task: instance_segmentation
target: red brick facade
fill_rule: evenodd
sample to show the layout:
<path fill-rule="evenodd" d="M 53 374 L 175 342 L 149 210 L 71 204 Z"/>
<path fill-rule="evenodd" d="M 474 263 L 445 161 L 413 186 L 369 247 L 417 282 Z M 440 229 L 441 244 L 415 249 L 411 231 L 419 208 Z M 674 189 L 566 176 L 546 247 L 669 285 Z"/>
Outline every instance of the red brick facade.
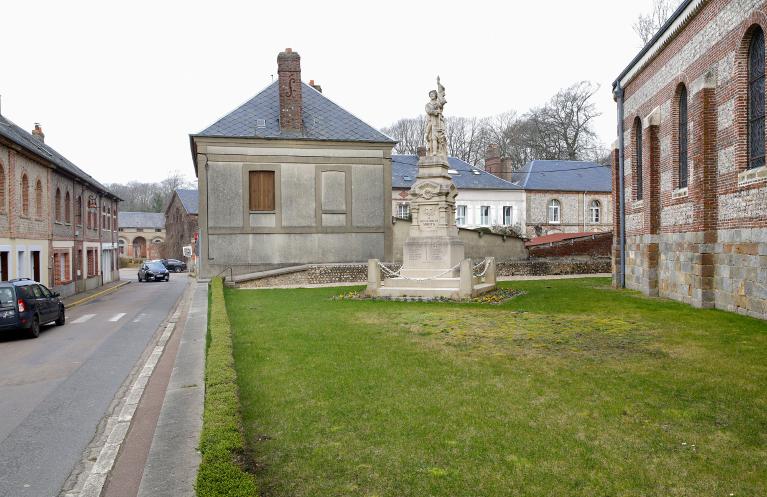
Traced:
<path fill-rule="evenodd" d="M 767 32 L 767 10 L 765 1 L 691 1 L 678 21 L 639 62 L 629 68 L 619 80 L 623 89 L 626 246 L 626 285 L 652 295 L 661 295 L 704 307 L 717 307 L 763 318 L 767 316 L 767 172 L 764 167 L 748 170 L 748 48 L 756 26 Z M 684 87 L 687 95 L 688 156 L 688 186 L 680 189 L 680 96 Z M 634 124 L 638 118 L 641 123 L 642 143 L 642 200 L 638 199 L 637 140 Z M 614 157 L 614 205 L 618 206 L 618 150 Z M 619 239 L 618 208 L 614 215 L 616 243 Z M 620 253 L 616 245 L 614 252 L 616 260 Z"/>

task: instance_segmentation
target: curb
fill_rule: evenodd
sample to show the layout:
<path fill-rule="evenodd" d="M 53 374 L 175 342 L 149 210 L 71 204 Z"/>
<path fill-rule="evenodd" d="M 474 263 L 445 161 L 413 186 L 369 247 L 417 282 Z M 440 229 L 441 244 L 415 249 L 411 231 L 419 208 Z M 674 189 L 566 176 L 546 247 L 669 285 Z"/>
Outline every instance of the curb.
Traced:
<path fill-rule="evenodd" d="M 103 295 L 110 293 L 131 283 L 131 281 L 127 280 L 102 291 L 92 294 L 81 299 L 65 305 L 67 309 L 89 302 Z"/>

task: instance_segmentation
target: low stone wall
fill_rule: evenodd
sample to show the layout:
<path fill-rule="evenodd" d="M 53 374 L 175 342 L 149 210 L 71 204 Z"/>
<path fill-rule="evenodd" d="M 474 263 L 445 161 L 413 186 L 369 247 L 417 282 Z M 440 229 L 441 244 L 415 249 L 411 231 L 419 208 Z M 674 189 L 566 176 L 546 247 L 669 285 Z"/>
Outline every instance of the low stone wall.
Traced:
<path fill-rule="evenodd" d="M 506 261 L 497 263 L 496 268 L 498 277 L 509 276 L 533 276 L 562 275 L 606 273 L 610 273 L 612 268 L 612 262 L 610 257 L 600 257 L 596 258 L 587 258 L 579 259 L 557 258 L 535 259 L 520 261 Z"/>
<path fill-rule="evenodd" d="M 255 288 L 289 286 L 304 286 L 322 284 L 356 283 L 363 284 L 367 282 L 367 264 L 319 264 L 309 266 L 307 270 L 249 281 L 238 284 L 239 288 Z M 533 276 L 607 273 L 611 272 L 611 258 L 607 258 L 559 259 L 553 258 L 498 262 L 496 266 L 497 276 Z M 393 271 L 399 270 L 400 264 L 387 263 L 386 266 Z"/>

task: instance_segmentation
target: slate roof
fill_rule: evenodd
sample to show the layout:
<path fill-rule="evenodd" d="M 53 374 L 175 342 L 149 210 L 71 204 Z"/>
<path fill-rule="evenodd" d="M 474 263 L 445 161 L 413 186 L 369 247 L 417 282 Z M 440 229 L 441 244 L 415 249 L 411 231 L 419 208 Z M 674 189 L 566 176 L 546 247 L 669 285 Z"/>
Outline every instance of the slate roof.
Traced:
<path fill-rule="evenodd" d="M 165 216 L 163 213 L 147 212 L 118 211 L 118 228 L 151 228 L 156 229 L 165 228 Z"/>
<path fill-rule="evenodd" d="M 378 142 L 396 143 L 394 140 L 364 122 L 329 99 L 312 87 L 302 82 L 302 106 L 303 130 L 296 132 L 285 132 L 281 130 L 279 122 L 279 81 L 277 79 L 262 91 L 239 107 L 193 137 L 245 137 L 320 140 Z M 264 120 L 264 126 L 259 127 L 257 122 L 260 118 Z"/>
<path fill-rule="evenodd" d="M 176 189 L 175 192 L 178 196 L 184 208 L 188 214 L 198 214 L 199 198 L 199 193 L 197 189 Z"/>
<path fill-rule="evenodd" d="M 8 119 L 4 116 L 0 115 L 0 135 L 28 151 L 44 160 L 54 164 L 62 170 L 80 179 L 86 183 L 106 194 L 116 199 L 121 200 L 117 196 L 112 193 L 103 185 L 67 159 L 50 146 L 44 143 Z"/>
<path fill-rule="evenodd" d="M 537 190 L 607 192 L 612 192 L 612 172 L 610 167 L 591 162 L 558 160 L 536 160 L 530 162 L 512 175 L 513 181 L 525 190 Z"/>
<path fill-rule="evenodd" d="M 455 170 L 458 174 L 451 174 L 454 183 L 459 190 L 468 189 L 520 190 L 520 187 L 483 170 L 473 167 L 464 161 L 454 157 L 449 157 L 448 162 L 450 170 Z M 415 181 L 417 173 L 418 155 L 392 155 L 392 188 L 410 188 Z"/>

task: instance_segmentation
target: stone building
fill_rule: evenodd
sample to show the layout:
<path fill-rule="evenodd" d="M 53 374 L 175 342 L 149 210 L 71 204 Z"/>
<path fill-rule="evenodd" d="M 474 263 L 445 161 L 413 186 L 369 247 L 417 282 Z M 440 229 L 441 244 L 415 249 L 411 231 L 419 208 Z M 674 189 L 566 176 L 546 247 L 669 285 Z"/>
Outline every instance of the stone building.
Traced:
<path fill-rule="evenodd" d="M 391 152 L 394 141 L 328 99 L 317 87 L 301 82 L 300 56 L 289 48 L 277 56 L 278 79 L 254 97 L 201 132 L 190 136 L 190 145 L 199 187 L 200 275 L 207 278 L 231 266 L 235 274 L 288 265 L 311 263 L 356 262 L 376 259 L 391 260 Z"/>
<path fill-rule="evenodd" d="M 0 116 L 0 279 L 5 280 L 16 278 L 31 278 L 44 284 L 65 296 L 95 288 L 107 282 L 118 279 L 116 219 L 119 199 L 97 181 L 44 142 L 45 137 L 39 125 L 29 134 L 4 116 Z"/>
<path fill-rule="evenodd" d="M 513 183 L 525 191 L 526 199 L 526 209 L 525 216 L 526 234 L 529 238 L 558 233 L 604 232 L 612 230 L 612 172 L 610 167 L 590 162 L 557 160 L 534 160 L 513 174 Z"/>
<path fill-rule="evenodd" d="M 165 217 L 164 213 L 144 212 L 119 212 L 118 219 L 118 230 L 119 234 L 118 243 L 120 256 L 141 259 L 156 259 L 167 257 L 165 249 L 166 238 Z"/>
<path fill-rule="evenodd" d="M 197 189 L 176 189 L 165 211 L 165 225 L 167 234 L 166 247 L 166 257 L 184 260 L 183 245 L 193 245 L 193 241 L 198 228 L 198 216 L 199 194 Z"/>
<path fill-rule="evenodd" d="M 477 228 L 482 227 L 505 226 L 518 228 L 521 234 L 525 233 L 525 193 L 519 186 L 504 180 L 454 157 L 448 157 L 449 173 L 458 190 L 456 201 L 456 225 L 461 228 Z M 392 211 L 397 218 L 405 219 L 409 217 L 409 207 L 408 192 L 415 181 L 418 170 L 418 157 L 414 155 L 392 155 Z"/>
<path fill-rule="evenodd" d="M 624 207 L 614 218 L 618 242 L 615 248 L 615 283 L 650 294 L 668 297 L 700 307 L 714 307 L 767 318 L 767 169 L 765 162 L 765 65 L 764 34 L 767 29 L 766 2 L 754 0 L 685 0 L 656 35 L 630 63 L 613 84 L 619 119 L 619 139 L 614 155 L 616 204 Z"/>

